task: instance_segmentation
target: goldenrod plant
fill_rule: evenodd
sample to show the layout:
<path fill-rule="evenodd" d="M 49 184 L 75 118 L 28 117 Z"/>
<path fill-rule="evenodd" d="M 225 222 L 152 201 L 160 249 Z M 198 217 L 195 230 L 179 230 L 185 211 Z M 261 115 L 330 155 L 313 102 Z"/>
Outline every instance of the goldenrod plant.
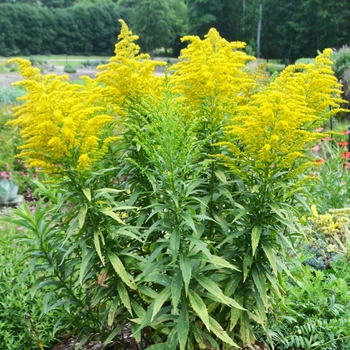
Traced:
<path fill-rule="evenodd" d="M 279 282 L 283 273 L 289 273 L 285 254 L 293 249 L 293 238 L 297 231 L 299 175 L 314 162 L 308 160 L 305 151 L 321 135 L 313 131 L 340 108 L 340 88 L 332 71 L 328 48 L 318 56 L 315 64 L 290 66 L 277 78 L 270 80 L 261 69 L 248 69 L 245 63 L 255 58 L 244 53 L 244 43 L 225 41 L 214 28 L 202 39 L 192 36 L 182 39 L 189 42 L 178 62 L 163 78 L 152 74 L 159 63 L 140 53 L 134 36 L 122 20 L 122 28 L 113 58 L 100 68 L 96 79 L 85 78 L 86 85 L 69 84 L 67 76 L 43 75 L 27 61 L 18 60 L 24 80 L 15 84 L 26 86 L 27 92 L 22 105 L 15 108 L 15 119 L 9 123 L 20 127 L 24 142 L 19 155 L 35 166 L 40 166 L 47 180 L 36 194 L 42 197 L 33 215 L 25 205 L 18 212 L 18 223 L 35 233 L 27 254 L 31 259 L 31 268 L 45 271 L 33 289 L 44 289 L 48 284 L 60 292 L 58 300 L 50 289 L 47 299 L 46 311 L 59 308 L 65 321 L 75 324 L 82 343 L 96 337 L 106 343 L 123 342 L 118 335 L 124 327 L 130 327 L 136 342 L 149 349 L 230 349 L 253 345 L 262 330 L 268 335 L 269 322 L 266 315 L 272 307 L 271 298 L 284 294 Z"/>

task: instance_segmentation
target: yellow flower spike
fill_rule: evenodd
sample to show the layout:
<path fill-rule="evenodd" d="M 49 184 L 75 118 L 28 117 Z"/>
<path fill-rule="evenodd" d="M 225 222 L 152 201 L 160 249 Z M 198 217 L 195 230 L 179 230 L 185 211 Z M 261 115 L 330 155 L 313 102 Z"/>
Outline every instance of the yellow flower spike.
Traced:
<path fill-rule="evenodd" d="M 235 170 L 243 177 L 247 176 L 246 165 L 258 173 L 265 173 L 272 177 L 276 172 L 289 170 L 288 177 L 294 177 L 314 162 L 300 163 L 305 157 L 304 151 L 309 144 L 319 138 L 319 134 L 315 132 L 315 125 L 319 125 L 331 115 L 340 109 L 340 87 L 329 65 L 329 61 L 326 56 L 330 53 L 327 51 L 321 55 L 316 64 L 289 66 L 272 82 L 259 91 L 257 90 L 246 103 L 237 106 L 232 113 L 229 125 L 225 127 L 226 141 L 236 146 L 231 149 L 231 157 L 221 158 L 224 164 Z M 241 166 L 233 166 L 236 162 Z M 272 170 L 270 164 L 275 164 Z M 250 159 L 256 160 L 253 164 Z M 328 106 L 333 106 L 332 111 Z M 249 154 L 249 159 L 245 154 Z"/>
<path fill-rule="evenodd" d="M 80 156 L 78 160 L 78 168 L 80 171 L 89 170 L 91 164 L 91 160 L 88 155 L 88 154 L 85 153 Z"/>
<path fill-rule="evenodd" d="M 18 85 L 23 85 L 27 90 L 27 95 L 22 98 L 25 103 L 15 108 L 14 115 L 15 119 L 8 124 L 17 125 L 21 128 L 20 134 L 24 139 L 24 145 L 19 148 L 21 152 L 20 156 L 26 157 L 30 166 L 40 166 L 44 171 L 58 173 L 70 169 L 81 171 L 88 169 L 101 158 L 108 149 L 103 141 L 108 138 L 112 131 L 110 127 L 114 122 L 114 116 L 112 108 L 106 106 L 99 92 L 101 88 L 93 79 L 86 79 L 86 86 L 71 84 L 67 81 L 68 76 L 58 76 L 54 74 L 49 74 L 37 77 L 38 72 L 28 61 L 19 59 L 20 72 L 24 78 Z M 108 143 L 115 139 L 109 139 Z"/>
<path fill-rule="evenodd" d="M 103 84 L 105 88 L 101 90 L 101 94 L 105 99 L 107 104 L 113 104 L 115 113 L 119 115 L 126 115 L 129 107 L 132 101 L 138 101 L 147 95 L 160 96 L 159 91 L 163 78 L 154 75 L 154 71 L 157 66 L 165 66 L 167 62 L 155 61 L 150 60 L 148 54 L 139 54 L 140 47 L 134 41 L 138 40 L 138 35 L 133 35 L 124 21 L 119 20 L 122 26 L 121 31 L 118 37 L 119 41 L 115 47 L 115 56 L 111 58 L 109 63 L 97 67 L 101 72 L 97 73 L 97 81 Z"/>
<path fill-rule="evenodd" d="M 232 112 L 238 105 L 246 103 L 249 98 L 249 94 L 256 86 L 253 75 L 248 73 L 243 69 L 246 62 L 255 58 L 246 54 L 239 50 L 245 48 L 245 43 L 239 42 L 228 42 L 220 36 L 216 29 L 211 29 L 202 41 L 198 36 L 185 36 L 181 40 L 190 42 L 188 46 L 181 51 L 180 62 L 172 66 L 170 70 L 173 74 L 169 76 L 169 80 L 173 87 L 173 91 L 179 94 L 181 97 L 192 110 L 199 110 L 204 115 L 206 120 L 215 125 L 219 124 L 225 117 L 228 111 Z"/>

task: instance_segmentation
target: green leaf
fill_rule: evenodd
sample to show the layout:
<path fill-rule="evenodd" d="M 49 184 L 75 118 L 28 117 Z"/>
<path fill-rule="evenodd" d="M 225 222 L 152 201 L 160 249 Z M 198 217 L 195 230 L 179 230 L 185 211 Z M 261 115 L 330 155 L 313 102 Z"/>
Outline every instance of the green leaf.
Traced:
<path fill-rule="evenodd" d="M 107 345 L 111 343 L 114 339 L 120 332 L 124 327 L 125 325 L 123 324 L 121 325 L 116 328 L 111 332 L 109 334 L 107 338 L 104 342 L 104 345 Z"/>
<path fill-rule="evenodd" d="M 235 308 L 231 308 L 230 313 L 230 331 L 232 331 L 237 324 L 239 319 L 240 319 L 242 312 L 242 310 Z"/>
<path fill-rule="evenodd" d="M 254 226 L 252 230 L 251 236 L 252 246 L 252 255 L 254 256 L 259 243 L 262 231 L 262 227 L 260 226 Z"/>
<path fill-rule="evenodd" d="M 86 215 L 87 211 L 87 207 L 86 206 L 82 206 L 79 211 L 78 216 L 79 229 L 80 228 L 82 228 L 85 222 Z"/>
<path fill-rule="evenodd" d="M 220 225 L 223 234 L 226 235 L 228 234 L 230 230 L 229 231 L 229 226 L 227 222 L 223 217 L 219 216 L 216 214 L 214 214 L 214 218 L 216 222 Z"/>
<path fill-rule="evenodd" d="M 290 216 L 287 210 L 287 212 L 279 207 L 277 203 L 270 203 L 268 204 L 274 213 L 277 214 L 278 218 L 279 221 L 284 225 L 289 228 L 293 231 L 296 231 L 296 228 L 291 215 Z M 285 215 L 282 214 L 284 213 Z"/>
<path fill-rule="evenodd" d="M 254 343 L 255 340 L 250 323 L 248 312 L 242 312 L 240 326 L 240 332 L 243 342 L 247 344 L 250 344 Z"/>
<path fill-rule="evenodd" d="M 198 234 L 197 229 L 192 217 L 189 212 L 184 212 L 180 214 L 181 216 L 197 236 Z"/>
<path fill-rule="evenodd" d="M 152 315 L 157 316 L 155 315 L 159 312 L 161 314 L 171 310 L 167 307 L 162 308 L 164 309 L 159 308 L 157 313 L 156 313 L 154 313 L 154 309 L 156 301 L 152 302 L 148 307 L 146 313 L 142 320 L 137 323 L 142 323 L 136 328 L 135 328 L 133 333 L 136 340 L 138 341 L 141 337 L 141 330 L 146 327 L 150 325 L 152 321 Z M 163 305 L 170 295 L 170 287 L 166 288 L 162 291 L 163 295 L 161 299 L 163 300 L 159 301 L 158 302 L 157 308 L 162 301 Z M 166 294 L 168 294 L 168 297 L 167 297 L 164 302 L 164 296 L 165 298 Z M 159 296 L 158 294 L 157 299 Z"/>
<path fill-rule="evenodd" d="M 140 319 L 143 319 L 145 317 L 146 313 L 146 312 L 140 304 L 139 304 L 135 301 L 131 299 L 131 302 L 132 308 L 136 314 Z"/>
<path fill-rule="evenodd" d="M 209 316 L 208 312 L 207 307 L 203 301 L 197 293 L 192 290 L 189 290 L 189 295 L 188 293 L 190 303 L 192 307 L 208 330 L 209 331 L 210 331 L 210 327 Z"/>
<path fill-rule="evenodd" d="M 103 265 L 105 265 L 105 260 L 102 254 L 100 243 L 100 238 L 99 240 L 100 234 L 101 233 L 97 231 L 95 232 L 94 233 L 94 243 L 96 251 Z"/>
<path fill-rule="evenodd" d="M 189 319 L 188 314 L 187 305 L 188 304 L 184 303 L 180 311 L 180 313 L 176 328 L 177 328 L 177 332 L 179 344 L 180 346 L 180 350 L 186 350 L 186 344 L 188 339 L 189 329 Z"/>
<path fill-rule="evenodd" d="M 189 236 L 185 237 L 189 240 L 201 251 L 209 258 L 211 258 L 211 254 L 209 250 L 208 250 L 206 246 L 202 241 L 191 235 L 187 235 Z"/>
<path fill-rule="evenodd" d="M 211 331 L 220 339 L 224 342 L 237 348 L 239 348 L 239 347 L 231 338 L 218 322 L 213 318 L 211 317 L 209 317 Z"/>
<path fill-rule="evenodd" d="M 90 203 L 91 199 L 91 190 L 89 188 L 86 188 L 82 189 L 82 190 L 85 196 L 88 200 Z"/>
<path fill-rule="evenodd" d="M 167 337 L 166 345 L 165 349 L 172 350 L 177 350 L 178 348 L 178 340 L 179 342 L 177 328 L 175 327 L 173 327 Z"/>
<path fill-rule="evenodd" d="M 112 302 L 110 307 L 109 308 L 108 314 L 107 321 L 108 326 L 112 326 L 114 324 L 116 315 L 119 307 L 120 305 L 120 301 L 118 297 L 115 297 Z"/>
<path fill-rule="evenodd" d="M 227 179 L 224 172 L 220 171 L 221 170 L 216 170 L 215 173 L 216 177 L 222 182 L 225 184 L 228 184 Z"/>
<path fill-rule="evenodd" d="M 178 228 L 174 228 L 174 229 L 171 233 L 170 241 L 170 245 L 172 260 L 172 261 L 174 264 L 177 259 L 180 246 L 180 242 L 181 236 Z"/>
<path fill-rule="evenodd" d="M 210 259 L 208 259 L 204 257 L 203 260 L 212 263 L 214 266 L 218 268 L 227 268 L 233 270 L 240 271 L 237 267 L 233 265 L 223 258 L 219 256 L 213 255 L 212 255 Z"/>
<path fill-rule="evenodd" d="M 124 266 L 118 256 L 113 253 L 109 252 L 108 255 L 109 260 L 111 263 L 115 271 L 124 283 L 132 289 L 137 291 L 137 287 L 134 281 L 132 276 L 126 271 Z"/>
<path fill-rule="evenodd" d="M 270 263 L 274 273 L 276 276 L 278 275 L 276 257 L 276 253 L 272 247 L 268 242 L 264 242 L 263 244 L 262 242 L 262 248 L 264 252 Z"/>
<path fill-rule="evenodd" d="M 171 289 L 170 287 L 166 287 L 159 293 L 157 298 L 154 302 L 154 304 L 150 322 L 152 322 L 154 318 L 163 305 L 170 297 L 171 293 Z"/>
<path fill-rule="evenodd" d="M 214 296 L 225 304 L 239 309 L 244 310 L 244 308 L 231 298 L 223 294 L 222 290 L 221 290 L 215 282 L 206 277 L 202 275 L 196 275 L 194 276 L 201 286 L 207 290 Z"/>
<path fill-rule="evenodd" d="M 258 269 L 253 268 L 252 271 L 252 275 L 254 283 L 255 286 L 259 294 L 259 296 L 263 302 L 266 309 L 269 305 L 267 299 L 267 294 L 265 280 L 263 279 L 263 275 L 256 270 Z"/>
<path fill-rule="evenodd" d="M 152 345 L 148 347 L 147 346 L 147 350 L 172 350 L 174 349 L 170 349 L 168 345 L 164 343 L 160 343 Z"/>
<path fill-rule="evenodd" d="M 112 227 L 110 231 L 112 237 L 123 236 L 128 237 L 134 240 L 136 240 L 142 243 L 144 242 L 136 235 L 136 234 L 131 231 L 126 229 L 127 228 L 122 227 L 118 227 L 114 230 Z"/>
<path fill-rule="evenodd" d="M 243 282 L 245 281 L 249 273 L 251 265 L 253 260 L 253 256 L 250 253 L 250 251 L 247 251 L 245 254 L 243 261 Z"/>
<path fill-rule="evenodd" d="M 125 224 L 123 220 L 119 217 L 119 215 L 112 211 L 107 209 L 99 209 L 99 213 L 100 212 L 112 218 L 118 222 L 122 224 Z"/>
<path fill-rule="evenodd" d="M 81 262 L 79 274 L 79 284 L 82 285 L 84 277 L 85 277 L 85 272 L 87 267 L 90 260 L 94 254 L 94 250 L 91 249 L 88 254 L 87 254 L 83 256 L 83 260 Z"/>
<path fill-rule="evenodd" d="M 177 269 L 175 274 L 172 280 L 171 287 L 171 296 L 173 309 L 173 313 L 176 314 L 177 314 L 177 308 L 181 297 L 182 285 L 183 280 L 182 279 L 182 274 L 180 269 Z"/>
<path fill-rule="evenodd" d="M 123 304 L 127 309 L 131 315 L 133 315 L 129 297 L 128 293 L 123 282 L 119 280 L 117 282 L 117 287 L 118 293 Z"/>
<path fill-rule="evenodd" d="M 111 188 L 103 188 L 99 189 L 95 191 L 98 196 L 102 195 L 103 194 L 108 194 L 110 193 L 117 194 L 121 192 L 125 192 L 125 190 L 119 190 Z"/>
<path fill-rule="evenodd" d="M 182 273 L 182 277 L 185 285 L 185 289 L 186 297 L 188 294 L 189 286 L 192 274 L 192 269 L 190 260 L 186 254 L 180 253 L 179 261 L 180 267 Z"/>

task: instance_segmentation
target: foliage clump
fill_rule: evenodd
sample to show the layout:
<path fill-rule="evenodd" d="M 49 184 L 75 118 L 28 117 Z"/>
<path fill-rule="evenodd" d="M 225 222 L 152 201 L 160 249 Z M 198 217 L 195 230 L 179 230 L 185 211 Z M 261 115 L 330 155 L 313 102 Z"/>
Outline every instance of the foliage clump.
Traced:
<path fill-rule="evenodd" d="M 308 253 L 312 253 L 313 257 L 307 260 L 307 263 L 317 269 L 331 268 L 332 261 L 339 259 L 341 257 L 349 258 L 350 235 L 349 231 L 350 221 L 349 217 L 350 209 L 348 208 L 336 209 L 330 209 L 324 214 L 319 214 L 314 204 L 311 208 L 312 214 L 308 219 L 309 227 L 307 231 L 308 239 L 304 248 Z"/>
<path fill-rule="evenodd" d="M 18 211 L 15 222 L 26 227 L 30 233 L 25 239 L 31 246 L 27 253 L 34 271 L 46 270 L 32 289 L 40 290 L 49 285 L 59 293 L 47 292 L 46 311 L 62 307 L 62 319 L 75 325 L 80 341 L 91 341 L 91 335 L 107 343 L 122 341 L 117 336 L 124 327 L 131 327 L 134 338 L 151 349 L 227 349 L 254 344 L 261 331 L 268 333 L 269 325 L 268 312 L 272 307 L 271 298 L 282 296 L 281 276 L 290 272 L 284 258 L 293 247 L 293 238 L 299 231 L 295 217 L 300 202 L 298 182 L 302 171 L 315 163 L 306 161 L 305 151 L 320 135 L 313 131 L 340 108 L 339 87 L 332 71 L 329 48 L 320 54 L 313 65 L 290 66 L 273 82 L 261 70 L 247 71 L 244 64 L 253 58 L 243 53 L 244 43 L 228 43 L 212 28 L 203 40 L 197 37 L 184 37 L 190 42 L 181 59 L 164 78 L 155 77 L 153 72 L 158 63 L 139 53 L 136 38 L 123 22 L 114 58 L 101 67 L 96 79 L 85 78 L 86 85 L 68 84 L 66 76 L 43 75 L 27 61 L 18 60 L 24 80 L 16 85 L 24 85 L 28 92 L 22 105 L 15 108 L 15 118 L 10 124 L 19 126 L 24 140 L 20 155 L 46 172 L 47 184 L 40 184 L 37 194 L 42 197 L 32 214 L 25 205 Z"/>

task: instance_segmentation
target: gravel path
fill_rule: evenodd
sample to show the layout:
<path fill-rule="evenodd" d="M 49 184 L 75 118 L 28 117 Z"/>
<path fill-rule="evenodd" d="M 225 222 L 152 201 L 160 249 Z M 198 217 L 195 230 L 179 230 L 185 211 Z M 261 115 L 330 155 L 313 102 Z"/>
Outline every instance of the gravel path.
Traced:
<path fill-rule="evenodd" d="M 17 81 L 22 80 L 22 78 L 19 73 L 15 72 L 10 72 L 12 73 L 0 73 L 0 87 L 4 86 L 9 87 L 12 83 Z M 70 79 L 72 80 L 76 80 L 81 76 L 86 75 L 91 77 L 95 77 L 96 71 L 96 69 L 92 68 L 77 68 L 77 72 L 76 73 L 68 74 Z M 56 66 L 55 69 L 54 74 L 55 72 L 58 76 L 59 75 L 65 74 L 63 70 L 64 66 Z"/>

